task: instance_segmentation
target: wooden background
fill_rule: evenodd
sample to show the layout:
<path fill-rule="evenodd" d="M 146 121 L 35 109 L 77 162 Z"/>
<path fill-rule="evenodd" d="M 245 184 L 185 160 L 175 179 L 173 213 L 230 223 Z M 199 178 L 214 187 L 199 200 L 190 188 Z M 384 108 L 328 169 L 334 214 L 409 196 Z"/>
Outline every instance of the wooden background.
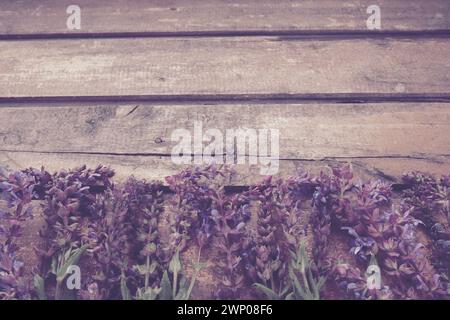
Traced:
<path fill-rule="evenodd" d="M 396 180 L 403 171 L 415 169 L 447 174 L 450 170 L 450 0 L 342 0 L 277 1 L 273 0 L 200 1 L 78 0 L 0 1 L 0 164 L 16 168 L 45 165 L 50 170 L 102 163 L 114 167 L 120 180 L 131 174 L 147 179 L 160 179 L 183 168 L 170 162 L 171 134 L 175 128 L 191 129 L 195 120 L 203 121 L 204 129 L 217 128 L 223 130 L 241 127 L 258 129 L 271 128 L 280 130 L 280 174 L 289 175 L 301 166 L 315 171 L 327 164 L 350 161 L 361 176 Z M 381 6 L 382 31 L 371 31 L 366 28 L 367 8 L 371 3 Z M 81 30 L 70 31 L 66 27 L 66 6 L 77 3 L 81 8 Z M 245 185 L 260 179 L 259 168 L 241 164 L 237 184 Z"/>

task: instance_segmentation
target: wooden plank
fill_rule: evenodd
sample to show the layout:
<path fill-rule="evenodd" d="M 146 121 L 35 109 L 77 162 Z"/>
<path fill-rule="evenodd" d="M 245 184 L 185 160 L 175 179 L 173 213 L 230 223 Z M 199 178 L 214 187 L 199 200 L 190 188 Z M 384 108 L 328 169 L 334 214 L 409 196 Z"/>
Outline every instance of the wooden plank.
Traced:
<path fill-rule="evenodd" d="M 187 129 L 193 134 L 194 120 L 202 123 L 203 133 L 209 129 L 219 129 L 225 137 L 227 129 L 247 128 L 252 129 L 278 129 L 280 134 L 280 175 L 292 175 L 300 165 L 317 172 L 326 165 L 341 162 L 352 162 L 363 177 L 397 178 L 403 171 L 420 170 L 436 173 L 450 173 L 450 135 L 450 106 L 446 103 L 425 104 L 421 103 L 402 104 L 392 103 L 387 104 L 309 104 L 263 105 L 241 104 L 201 105 L 154 105 L 150 104 L 88 105 L 71 104 L 50 106 L 40 105 L 12 105 L 0 108 L 0 164 L 19 168 L 44 165 L 52 170 L 78 166 L 85 163 L 92 166 L 102 163 L 117 168 L 120 180 L 131 174 L 149 179 L 159 179 L 178 171 L 187 166 L 173 164 L 170 157 L 173 147 L 179 141 L 172 141 L 172 132 L 177 129 Z M 246 158 L 246 164 L 238 166 L 240 174 L 237 184 L 251 183 L 260 178 L 260 164 L 249 166 Z"/>
<path fill-rule="evenodd" d="M 92 168 L 100 164 L 109 166 L 116 171 L 116 182 L 124 181 L 128 176 L 133 175 L 141 179 L 154 180 L 164 180 L 165 177 L 176 173 L 189 166 L 183 165 L 175 165 L 168 157 L 148 156 L 91 155 L 80 154 L 40 153 L 12 152 L 0 151 L 0 166 L 6 166 L 12 169 L 21 169 L 29 167 L 39 168 L 43 166 L 51 172 L 63 169 L 74 168 L 84 164 Z M 330 159 L 320 161 L 280 160 L 280 169 L 276 176 L 287 177 L 295 175 L 300 168 L 315 173 L 326 170 L 327 166 L 349 163 L 353 166 L 356 176 L 364 181 L 368 179 L 379 179 L 392 182 L 399 182 L 399 178 L 404 172 L 417 170 L 439 175 L 450 173 L 450 157 L 442 157 L 438 159 L 424 159 L 402 158 L 397 159 L 387 158 L 362 158 L 356 159 L 352 158 Z M 259 182 L 263 177 L 258 166 L 245 164 L 235 166 L 238 174 L 234 180 L 229 185 L 241 186 Z"/>
<path fill-rule="evenodd" d="M 172 141 L 172 133 L 177 129 L 186 129 L 194 136 L 194 121 L 202 124 L 202 135 L 209 129 L 219 129 L 223 137 L 223 144 L 228 130 L 243 128 L 258 130 L 263 129 L 275 129 L 279 131 L 280 149 L 280 159 L 318 160 L 328 158 L 388 157 L 397 158 L 407 157 L 430 158 L 450 155 L 450 103 L 384 103 L 362 104 L 273 104 L 161 105 L 145 103 L 140 104 L 56 104 L 50 107 L 44 104 L 16 105 L 5 105 L 0 108 L 0 150 L 9 151 L 73 153 L 158 155 L 169 156 L 178 140 Z"/>
<path fill-rule="evenodd" d="M 408 1 L 400 0 L 344 0 L 340 1 L 328 0 L 278 1 L 268 0 L 244 0 L 232 2 L 225 0 L 198 1 L 192 0 L 154 1 L 130 0 L 98 0 L 94 1 L 84 0 L 45 0 L 41 1 L 0 1 L 0 34 L 7 35 L 99 33 L 163 33 L 200 32 L 269 31 L 307 32 L 316 30 L 367 31 L 366 21 L 369 16 L 366 12 L 368 5 L 378 4 L 382 11 L 382 31 L 416 31 L 446 29 L 450 29 L 450 7 L 447 0 Z M 68 30 L 66 26 L 66 8 L 74 3 L 80 6 L 82 17 L 81 30 Z"/>
<path fill-rule="evenodd" d="M 323 41 L 273 37 L 235 37 L 231 38 L 164 38 L 79 40 L 9 41 L 1 43 L 0 62 L 0 97 L 40 97 L 145 95 L 150 96 L 203 95 L 302 94 L 306 95 L 329 94 L 448 94 L 450 90 L 450 41 L 443 39 L 424 39 L 413 41 L 388 39 L 332 40 Z"/>

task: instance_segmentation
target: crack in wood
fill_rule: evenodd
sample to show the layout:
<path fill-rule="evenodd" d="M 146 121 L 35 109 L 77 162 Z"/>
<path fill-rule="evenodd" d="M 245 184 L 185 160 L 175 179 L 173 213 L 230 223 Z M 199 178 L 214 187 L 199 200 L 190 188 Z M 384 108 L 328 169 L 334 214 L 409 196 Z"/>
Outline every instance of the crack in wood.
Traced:
<path fill-rule="evenodd" d="M 313 162 L 320 161 L 344 160 L 361 159 L 403 159 L 424 160 L 436 163 L 444 163 L 435 157 L 450 158 L 450 154 L 436 154 L 432 156 L 412 155 L 390 155 L 356 156 L 330 156 L 315 158 L 277 158 L 281 161 L 309 161 Z M 163 153 L 136 153 L 106 152 L 84 151 L 50 151 L 22 150 L 0 149 L 0 152 L 7 153 L 22 153 L 45 154 L 60 154 L 83 155 L 109 156 L 154 157 L 171 157 L 171 154 Z M 242 156 L 250 156 L 247 154 L 238 154 L 234 153 L 235 157 Z M 191 154 L 189 156 L 193 157 L 203 155 L 203 154 Z M 227 156 L 227 153 L 217 155 L 215 156 L 223 157 Z M 258 158 L 262 157 L 259 155 L 254 155 L 254 157 Z"/>

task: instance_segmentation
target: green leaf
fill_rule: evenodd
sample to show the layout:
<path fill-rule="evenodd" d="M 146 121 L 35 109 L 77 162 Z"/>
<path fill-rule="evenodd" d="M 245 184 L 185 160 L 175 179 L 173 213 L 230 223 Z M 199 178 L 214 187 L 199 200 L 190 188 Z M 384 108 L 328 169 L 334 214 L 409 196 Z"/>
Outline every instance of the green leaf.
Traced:
<path fill-rule="evenodd" d="M 159 294 L 161 290 L 160 288 L 148 288 L 144 293 L 142 288 L 137 290 L 137 299 L 140 300 L 147 300 L 145 301 L 155 300 L 157 299 Z"/>
<path fill-rule="evenodd" d="M 370 259 L 369 266 L 372 265 L 378 266 L 378 263 L 375 255 L 373 254 L 372 254 Z"/>
<path fill-rule="evenodd" d="M 295 300 L 294 294 L 295 293 L 291 292 L 286 296 L 285 300 Z"/>
<path fill-rule="evenodd" d="M 298 280 L 297 277 L 295 277 L 292 279 L 294 288 L 296 293 L 298 293 L 298 295 L 296 294 L 297 299 L 309 300 L 308 297 L 309 293 L 304 289 Z"/>
<path fill-rule="evenodd" d="M 169 264 L 169 270 L 173 275 L 172 292 L 172 296 L 174 300 L 177 295 L 178 287 L 178 276 L 181 269 L 182 268 L 180 259 L 179 258 L 179 248 L 175 253 L 171 260 Z"/>
<path fill-rule="evenodd" d="M 160 285 L 161 290 L 159 294 L 159 299 L 162 300 L 173 300 L 172 291 L 172 286 L 170 282 L 170 280 L 168 276 L 168 272 L 166 270 L 163 275 L 161 280 Z"/>
<path fill-rule="evenodd" d="M 58 271 L 58 261 L 57 256 L 53 256 L 52 258 L 51 267 L 50 266 L 51 272 L 52 274 L 56 275 Z"/>
<path fill-rule="evenodd" d="M 66 252 L 66 261 L 63 266 L 59 269 L 56 275 L 57 276 L 57 280 L 58 282 L 62 282 L 66 276 L 68 268 L 72 265 L 76 265 L 78 262 L 81 256 L 86 250 L 89 246 L 85 245 L 68 254 Z"/>
<path fill-rule="evenodd" d="M 180 287 L 177 294 L 176 295 L 174 299 L 175 300 L 188 300 L 187 293 L 188 295 L 188 288 L 184 287 Z"/>
<path fill-rule="evenodd" d="M 295 295 L 296 299 L 305 299 L 305 296 L 307 296 L 307 293 L 303 287 L 300 283 L 297 276 L 292 268 L 290 268 L 289 271 L 289 276 L 292 282 Z"/>
<path fill-rule="evenodd" d="M 320 292 L 326 281 L 326 277 L 320 277 L 318 281 L 317 285 L 319 292 Z"/>
<path fill-rule="evenodd" d="M 145 294 L 145 299 L 148 300 L 156 300 L 161 290 L 160 288 L 151 288 L 150 290 L 149 288 Z"/>
<path fill-rule="evenodd" d="M 39 300 L 47 300 L 47 298 L 45 290 L 45 281 L 40 275 L 36 274 L 34 277 L 34 286 Z"/>
<path fill-rule="evenodd" d="M 147 270 L 147 266 L 145 265 L 134 265 L 133 267 L 140 275 L 144 276 L 146 274 Z"/>
<path fill-rule="evenodd" d="M 326 280 L 327 279 L 323 277 L 315 278 L 312 271 L 312 265 L 309 260 L 304 242 L 302 242 L 297 252 L 297 254 L 292 260 L 289 270 L 289 276 L 292 282 L 292 286 L 295 293 L 289 297 L 295 297 L 296 299 L 311 300 L 320 300 L 320 292 Z M 301 275 L 301 280 L 298 279 Z"/>
<path fill-rule="evenodd" d="M 291 287 L 288 283 L 288 285 L 286 285 L 284 289 L 280 292 L 279 297 L 287 297 L 288 294 L 291 289 Z"/>
<path fill-rule="evenodd" d="M 189 286 L 188 280 L 183 276 L 182 276 L 179 283 L 179 290 L 183 289 L 187 289 Z"/>
<path fill-rule="evenodd" d="M 144 276 L 145 275 L 148 273 L 150 275 L 154 273 L 157 267 L 157 262 L 152 262 L 152 263 L 147 269 L 147 265 L 134 265 L 133 267 L 139 274 Z"/>
<path fill-rule="evenodd" d="M 259 290 L 266 295 L 269 300 L 279 300 L 280 298 L 275 291 L 259 283 L 254 283 L 253 285 L 255 288 Z"/>
<path fill-rule="evenodd" d="M 189 300 L 190 296 L 195 284 L 197 278 L 199 273 L 204 266 L 205 268 L 206 264 L 204 263 L 197 263 L 195 266 L 195 272 L 192 278 L 188 288 L 185 296 L 183 300 Z"/>
<path fill-rule="evenodd" d="M 316 279 L 314 279 L 314 277 L 310 268 L 307 269 L 308 280 L 311 285 L 312 288 L 311 297 L 314 300 L 319 300 L 319 288 Z"/>
<path fill-rule="evenodd" d="M 179 256 L 179 250 L 177 250 L 171 260 L 169 264 L 169 270 L 172 274 L 179 273 L 181 269 L 182 268 L 181 263 Z"/>
<path fill-rule="evenodd" d="M 129 289 L 128 289 L 125 276 L 122 275 L 121 278 L 121 283 L 120 283 L 122 298 L 124 300 L 131 300 L 131 295 Z"/>

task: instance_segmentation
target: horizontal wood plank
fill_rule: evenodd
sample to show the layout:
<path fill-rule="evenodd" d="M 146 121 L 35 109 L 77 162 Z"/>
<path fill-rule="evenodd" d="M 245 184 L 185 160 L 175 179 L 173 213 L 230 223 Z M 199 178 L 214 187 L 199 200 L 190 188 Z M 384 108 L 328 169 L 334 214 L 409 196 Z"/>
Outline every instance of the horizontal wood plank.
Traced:
<path fill-rule="evenodd" d="M 399 176 L 405 170 L 423 170 L 438 173 L 450 173 L 450 108 L 448 103 L 425 104 L 421 103 L 389 104 L 263 104 L 176 105 L 128 104 L 81 105 L 72 104 L 48 106 L 44 105 L 9 105 L 0 108 L 0 151 L 2 155 L 0 164 L 13 166 L 17 168 L 43 165 L 53 170 L 76 166 L 86 163 L 92 166 L 102 163 L 118 168 L 119 176 L 124 177 L 131 174 L 148 178 L 161 178 L 180 170 L 183 166 L 174 164 L 171 160 L 171 152 L 178 141 L 172 141 L 172 133 L 177 129 L 185 129 L 194 134 L 194 121 L 201 122 L 204 134 L 207 129 L 219 129 L 225 137 L 226 130 L 243 128 L 254 129 L 278 129 L 280 134 L 280 173 L 293 174 L 298 166 L 306 166 L 316 171 L 329 163 L 351 162 L 369 177 Z M 238 166 L 241 173 L 240 184 L 254 179 L 252 173 L 258 178 L 259 165 L 249 166 L 246 158 L 246 164 Z M 224 154 L 231 152 L 224 148 Z M 205 140 L 204 147 L 210 142 Z"/>
<path fill-rule="evenodd" d="M 415 41 L 387 39 L 326 41 L 285 39 L 278 37 L 256 38 L 178 38 L 110 39 L 26 41 L 8 41 L 1 43 L 0 60 L 0 98 L 23 97 L 61 97 L 143 95 L 154 96 L 245 94 L 393 94 L 448 94 L 450 90 L 450 42 L 443 39 L 423 39 Z"/>
<path fill-rule="evenodd" d="M 76 154 L 10 152 L 0 151 L 0 165 L 15 169 L 21 169 L 29 167 L 39 168 L 43 166 L 50 172 L 78 167 L 85 164 L 89 167 L 94 167 L 100 164 L 109 166 L 116 171 L 116 182 L 124 181 L 128 176 L 133 175 L 140 179 L 155 180 L 163 180 L 167 176 L 174 174 L 189 166 L 185 165 L 175 165 L 168 157 L 148 156 L 93 155 Z M 354 169 L 356 176 L 362 180 L 373 179 L 379 179 L 392 182 L 398 182 L 402 174 L 409 171 L 417 170 L 438 175 L 450 173 L 450 160 L 447 156 L 439 159 L 403 159 L 381 158 L 372 159 L 368 158 L 354 159 L 330 159 L 319 161 L 285 160 L 280 161 L 280 167 L 277 176 L 284 177 L 294 176 L 299 169 L 304 169 L 316 174 L 330 166 L 350 163 Z M 228 185 L 243 186 L 259 182 L 263 177 L 258 166 L 245 164 L 246 165 L 236 165 L 237 177 Z"/>
<path fill-rule="evenodd" d="M 169 156 L 178 140 L 172 139 L 172 133 L 177 129 L 187 129 L 193 137 L 195 121 L 202 125 L 202 134 L 211 129 L 219 129 L 223 137 L 224 146 L 227 132 L 233 129 L 264 129 L 275 129 L 279 131 L 280 141 L 280 159 L 320 160 L 325 158 L 354 157 L 429 157 L 450 156 L 450 103 L 443 103 L 317 104 L 228 104 L 206 105 L 94 104 L 16 105 L 0 107 L 0 150 L 11 151 L 74 153 L 162 155 Z"/>
<path fill-rule="evenodd" d="M 285 31 L 296 32 L 320 30 L 357 31 L 367 31 L 366 21 L 369 16 L 366 11 L 369 5 L 378 4 L 382 10 L 382 31 L 414 31 L 450 29 L 450 7 L 447 0 L 408 1 L 400 0 L 380 0 L 376 1 L 366 0 L 305 0 L 301 1 L 243 0 L 238 1 L 216 0 L 205 1 L 189 0 L 155 1 L 129 0 L 76 0 L 44 0 L 42 1 L 0 1 L 0 34 L 7 35 L 52 34 L 141 33 L 220 32 L 249 31 Z M 65 8 L 75 3 L 81 7 L 81 30 L 69 30 L 66 26 L 67 13 Z"/>

